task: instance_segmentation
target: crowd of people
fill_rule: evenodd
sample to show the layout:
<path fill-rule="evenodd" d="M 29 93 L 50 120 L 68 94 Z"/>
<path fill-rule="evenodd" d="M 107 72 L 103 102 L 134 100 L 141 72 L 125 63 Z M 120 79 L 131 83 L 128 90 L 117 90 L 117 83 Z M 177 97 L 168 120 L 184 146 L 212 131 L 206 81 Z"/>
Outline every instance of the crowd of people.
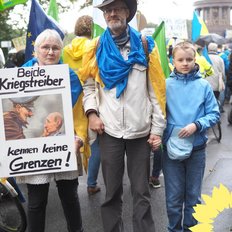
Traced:
<path fill-rule="evenodd" d="M 168 221 L 167 230 L 171 232 L 191 231 L 188 229 L 197 224 L 197 220 L 193 217 L 194 206 L 201 203 L 201 190 L 206 160 L 207 130 L 218 122 L 223 111 L 223 104 L 231 98 L 227 83 L 232 71 L 232 63 L 227 50 L 223 51 L 214 43 L 208 44 L 208 50 L 211 63 L 207 62 L 201 54 L 201 48 L 188 41 L 181 42 L 169 48 L 169 58 L 171 70 L 170 75 L 166 80 L 163 73 L 157 46 L 151 36 L 144 37 L 129 25 L 137 10 L 137 0 L 105 0 L 95 7 L 101 10 L 107 26 L 106 30 L 100 37 L 92 39 L 91 31 L 93 23 L 91 16 L 83 16 L 78 19 L 75 26 L 75 37 L 72 42 L 63 48 L 63 42 L 59 34 L 55 30 L 49 29 L 44 30 L 36 39 L 34 46 L 35 50 L 35 57 L 24 65 L 19 56 L 26 52 L 22 51 L 14 61 L 15 66 L 51 65 L 65 63 L 69 65 L 69 69 L 73 111 L 76 149 L 77 154 L 90 152 L 88 165 L 87 193 L 91 195 L 96 194 L 101 190 L 97 184 L 97 180 L 100 164 L 105 187 L 105 199 L 101 206 L 102 225 L 105 232 L 124 232 L 124 223 L 122 218 L 123 196 L 123 179 L 125 167 L 130 181 L 133 206 L 132 221 L 134 232 L 155 232 L 155 227 L 151 205 L 151 198 L 149 185 L 158 189 L 161 185 L 159 179 L 160 173 L 163 172 Z M 50 182 L 55 180 L 67 224 L 67 231 L 72 232 L 80 232 L 84 231 L 78 194 L 78 171 L 71 171 L 18 177 L 18 182 L 27 184 L 28 194 L 27 200 L 28 232 L 45 232 L 46 210 Z M 5 126 L 13 128 L 10 118 L 17 117 L 19 135 L 7 134 L 7 140 L 16 139 L 24 139 L 23 127 L 27 124 L 27 118 L 33 116 L 33 104 L 36 98 L 30 99 L 25 98 L 20 102 L 15 99 L 11 99 L 13 106 L 12 110 L 4 114 L 4 120 Z M 52 112 L 45 118 L 43 136 L 62 136 L 61 128 L 63 123 L 63 116 L 58 112 Z M 86 128 L 86 138 L 78 133 L 81 122 Z M 154 156 L 152 171 L 150 172 L 150 156 Z M 81 94 L 76 90 L 77 85 L 82 87 Z M 224 88 L 219 84 L 220 78 L 224 84 Z M 221 101 L 220 110 L 217 99 Z M 86 119 L 80 121 L 80 116 Z"/>

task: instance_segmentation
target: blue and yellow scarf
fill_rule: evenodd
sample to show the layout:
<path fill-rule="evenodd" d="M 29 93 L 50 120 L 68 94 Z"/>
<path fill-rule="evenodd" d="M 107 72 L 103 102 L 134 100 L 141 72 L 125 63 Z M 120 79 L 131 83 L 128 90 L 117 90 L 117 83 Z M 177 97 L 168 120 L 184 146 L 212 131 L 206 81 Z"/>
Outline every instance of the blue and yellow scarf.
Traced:
<path fill-rule="evenodd" d="M 99 46 L 96 53 L 96 57 L 98 66 L 100 73 L 101 78 L 104 84 L 106 89 L 111 89 L 116 87 L 116 97 L 119 98 L 121 94 L 127 86 L 128 78 L 130 72 L 132 68 L 135 63 L 143 65 L 147 67 L 147 62 L 143 47 L 141 41 L 141 34 L 134 30 L 133 28 L 129 27 L 129 34 L 130 38 L 131 50 L 128 56 L 128 60 L 124 60 L 123 56 L 121 54 L 110 33 L 109 27 L 108 27 L 101 37 L 99 42 Z"/>
<path fill-rule="evenodd" d="M 165 77 L 161 65 L 159 53 L 157 46 L 155 46 L 154 40 L 150 37 L 146 37 L 149 56 L 149 64 L 147 64 L 146 54 L 145 54 L 142 43 L 141 34 L 130 27 L 129 30 L 130 40 L 131 46 L 131 50 L 128 57 L 128 60 L 124 60 L 120 52 L 112 38 L 108 28 L 100 38 L 96 38 L 91 41 L 88 47 L 85 48 L 85 50 L 82 62 L 82 67 L 78 71 L 78 75 L 83 83 L 89 78 L 93 78 L 103 87 L 110 89 L 116 86 L 116 97 L 120 97 L 120 95 L 124 90 L 127 86 L 128 76 L 134 64 L 138 63 L 148 67 L 148 76 L 151 82 L 153 89 L 161 108 L 164 115 L 166 115 L 165 107 L 166 105 L 166 100 Z"/>

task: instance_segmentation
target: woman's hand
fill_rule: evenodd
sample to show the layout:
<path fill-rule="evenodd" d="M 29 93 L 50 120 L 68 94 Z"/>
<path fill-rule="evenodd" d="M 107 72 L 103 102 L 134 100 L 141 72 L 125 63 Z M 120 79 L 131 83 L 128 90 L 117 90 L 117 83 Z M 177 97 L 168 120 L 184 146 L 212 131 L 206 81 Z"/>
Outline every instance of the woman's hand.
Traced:
<path fill-rule="evenodd" d="M 75 136 L 75 151 L 77 155 L 80 151 L 80 149 L 83 145 L 83 141 L 81 140 L 82 139 L 77 136 Z"/>

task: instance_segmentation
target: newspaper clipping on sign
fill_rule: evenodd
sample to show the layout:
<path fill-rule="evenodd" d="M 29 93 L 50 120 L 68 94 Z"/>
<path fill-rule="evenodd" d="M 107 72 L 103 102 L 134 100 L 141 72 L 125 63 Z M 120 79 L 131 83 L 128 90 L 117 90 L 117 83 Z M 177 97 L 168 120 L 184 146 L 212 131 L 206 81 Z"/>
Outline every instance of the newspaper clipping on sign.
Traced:
<path fill-rule="evenodd" d="M 1 136 L 0 145 L 1 149 L 0 162 L 0 177 L 21 176 L 36 174 L 60 172 L 75 170 L 77 169 L 74 141 L 74 135 L 70 84 L 69 69 L 67 65 L 56 65 L 24 67 L 0 70 L 0 138 Z"/>

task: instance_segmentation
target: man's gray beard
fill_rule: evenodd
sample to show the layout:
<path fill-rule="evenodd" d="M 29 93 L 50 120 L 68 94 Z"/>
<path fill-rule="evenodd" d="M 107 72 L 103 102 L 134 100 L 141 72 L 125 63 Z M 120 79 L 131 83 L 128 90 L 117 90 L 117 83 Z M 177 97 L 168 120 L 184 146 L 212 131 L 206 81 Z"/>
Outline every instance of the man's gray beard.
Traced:
<path fill-rule="evenodd" d="M 116 23 L 109 23 L 109 25 L 108 26 L 111 31 L 116 31 L 121 30 L 121 33 L 125 28 L 126 30 L 126 26 L 127 24 L 125 19 L 125 22 L 119 21 Z M 123 30 L 121 29 L 124 28 Z"/>

